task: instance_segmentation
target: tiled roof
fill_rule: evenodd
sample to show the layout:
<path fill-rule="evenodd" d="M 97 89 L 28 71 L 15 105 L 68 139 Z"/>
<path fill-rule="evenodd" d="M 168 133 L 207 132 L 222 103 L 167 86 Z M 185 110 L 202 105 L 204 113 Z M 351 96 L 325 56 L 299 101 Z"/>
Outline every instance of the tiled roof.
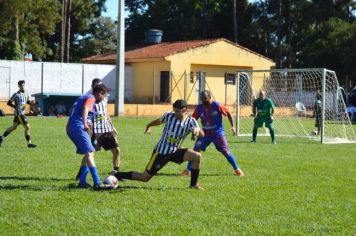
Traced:
<path fill-rule="evenodd" d="M 223 38 L 217 39 L 210 39 L 189 41 L 167 42 L 151 45 L 145 45 L 125 52 L 125 60 L 136 59 L 161 58 L 171 55 L 189 50 L 200 47 L 205 46 L 218 41 L 224 41 L 234 45 L 250 52 L 259 56 L 263 56 L 259 54 L 241 46 Z M 83 59 L 84 62 L 112 61 L 115 62 L 116 60 L 116 52 L 110 53 L 88 57 Z M 271 59 L 264 57 L 269 60 Z"/>

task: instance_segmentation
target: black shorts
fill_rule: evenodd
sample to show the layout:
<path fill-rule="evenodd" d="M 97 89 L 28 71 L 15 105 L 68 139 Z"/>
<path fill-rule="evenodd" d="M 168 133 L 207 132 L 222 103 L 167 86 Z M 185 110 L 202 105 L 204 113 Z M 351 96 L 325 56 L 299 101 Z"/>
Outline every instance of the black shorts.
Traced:
<path fill-rule="evenodd" d="M 15 123 L 15 122 L 23 125 L 27 125 L 28 123 L 27 119 L 25 115 L 20 115 L 16 116 L 15 114 L 13 122 Z"/>
<path fill-rule="evenodd" d="M 185 161 L 184 160 L 184 155 L 188 149 L 186 148 L 182 148 L 184 149 L 179 149 L 175 152 L 167 155 L 160 154 L 154 150 L 151 156 L 151 158 L 147 166 L 146 165 L 146 170 L 149 174 L 154 175 L 161 169 L 170 161 L 175 163 L 180 164 Z"/>
<path fill-rule="evenodd" d="M 315 123 L 315 127 L 320 128 L 322 123 L 322 119 L 321 114 L 320 116 L 316 116 Z"/>
<path fill-rule="evenodd" d="M 110 150 L 114 148 L 119 147 L 115 134 L 112 132 L 107 132 L 109 133 L 97 134 L 93 134 L 92 137 L 92 143 L 95 148 L 96 151 L 99 151 L 101 148 L 102 147 L 106 150 Z"/>

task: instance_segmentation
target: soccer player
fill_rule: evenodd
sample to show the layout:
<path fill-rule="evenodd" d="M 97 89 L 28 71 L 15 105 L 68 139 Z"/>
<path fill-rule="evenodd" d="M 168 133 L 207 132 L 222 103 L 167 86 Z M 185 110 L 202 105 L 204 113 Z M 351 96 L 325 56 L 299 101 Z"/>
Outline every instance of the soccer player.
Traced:
<path fill-rule="evenodd" d="M 75 102 L 72 109 L 66 128 L 67 134 L 75 145 L 77 149 L 77 154 L 84 154 L 81 164 L 80 180 L 79 181 L 78 187 L 83 188 L 89 187 L 85 180 L 89 170 L 92 176 L 94 184 L 94 190 L 111 189 L 112 187 L 107 185 L 103 185 L 98 174 L 94 159 L 94 153 L 95 149 L 91 142 L 89 133 L 91 129 L 90 125 L 91 125 L 88 121 L 92 115 L 94 103 L 98 103 L 102 101 L 107 94 L 107 88 L 103 84 L 99 84 L 93 88 L 92 94 L 86 94 L 78 98 Z"/>
<path fill-rule="evenodd" d="M 93 124 L 92 131 L 92 142 L 96 151 L 100 151 L 102 146 L 106 150 L 111 150 L 113 159 L 113 168 L 115 171 L 119 171 L 120 161 L 120 150 L 118 142 L 116 138 L 117 131 L 113 125 L 107 110 L 107 106 L 108 100 L 107 96 L 100 102 L 94 104 L 93 118 L 92 123 Z M 92 82 L 91 88 L 93 89 L 96 85 L 102 84 L 102 80 L 95 78 Z M 80 177 L 81 168 L 76 177 L 77 181 Z"/>
<path fill-rule="evenodd" d="M 315 119 L 315 126 L 316 130 L 312 133 L 316 133 L 314 134 L 319 135 L 321 130 L 322 120 L 322 96 L 320 92 L 317 92 L 316 95 L 316 100 L 314 106 L 314 111 L 313 115 Z"/>
<path fill-rule="evenodd" d="M 255 99 L 253 105 L 252 110 L 254 118 L 254 123 L 252 139 L 251 143 L 256 143 L 257 132 L 258 128 L 262 127 L 265 123 L 265 127 L 269 129 L 271 138 L 272 140 L 272 144 L 276 144 L 275 138 L 275 134 L 272 123 L 273 123 L 274 105 L 274 104 L 271 99 L 267 98 L 266 97 L 266 92 L 262 89 L 259 94 L 259 98 Z"/>
<path fill-rule="evenodd" d="M 25 108 L 26 104 L 33 105 L 34 103 L 35 102 L 29 100 L 30 95 L 25 91 L 25 81 L 21 79 L 18 83 L 19 91 L 18 91 L 12 95 L 10 99 L 7 103 L 7 105 L 13 107 L 14 109 L 14 118 L 12 126 L 8 127 L 7 129 L 0 138 L 0 146 L 6 137 L 13 131 L 21 124 L 24 128 L 24 134 L 27 144 L 28 148 L 35 148 L 36 146 L 37 145 L 31 143 L 30 132 L 30 127 L 28 123 L 27 119 L 25 115 Z"/>
<path fill-rule="evenodd" d="M 146 169 L 143 173 L 135 172 L 120 172 L 112 173 L 119 179 L 127 179 L 145 182 L 149 181 L 152 177 L 170 161 L 179 164 L 185 161 L 192 161 L 190 188 L 200 190 L 204 190 L 197 182 L 199 175 L 201 154 L 191 149 L 181 148 L 182 142 L 189 132 L 192 132 L 194 136 L 198 136 L 200 137 L 204 136 L 204 132 L 200 129 L 196 120 L 186 114 L 187 108 L 187 103 L 183 100 L 176 100 L 173 105 L 173 112 L 166 112 L 161 118 L 154 120 L 147 125 L 145 131 L 146 135 L 151 133 L 151 127 L 159 125 L 163 123 L 165 124 L 163 133 L 158 143 L 155 147 L 151 156 L 151 158 L 146 167 Z"/>
<path fill-rule="evenodd" d="M 199 137 L 195 143 L 194 150 L 198 152 L 205 151 L 208 146 L 213 142 L 217 150 L 223 154 L 232 167 L 234 171 L 237 176 L 244 176 L 244 172 L 239 168 L 235 157 L 230 150 L 227 141 L 224 130 L 222 116 L 227 116 L 231 126 L 231 130 L 235 136 L 236 132 L 234 127 L 233 122 L 232 116 L 228 109 L 224 106 L 215 101 L 212 100 L 210 91 L 206 90 L 201 93 L 202 104 L 199 104 L 194 111 L 192 116 L 196 119 L 201 119 L 202 126 L 204 133 L 204 137 Z M 182 173 L 182 175 L 191 175 L 191 162 L 189 162 L 186 169 Z"/>

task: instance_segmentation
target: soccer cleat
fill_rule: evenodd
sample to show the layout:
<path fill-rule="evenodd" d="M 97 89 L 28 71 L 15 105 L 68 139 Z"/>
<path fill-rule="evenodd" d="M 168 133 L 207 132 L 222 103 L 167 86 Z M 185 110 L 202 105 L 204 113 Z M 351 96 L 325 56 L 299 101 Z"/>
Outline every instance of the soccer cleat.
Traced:
<path fill-rule="evenodd" d="M 197 184 L 193 186 L 189 186 L 190 189 L 200 190 L 204 190 L 205 189 L 201 186 L 199 186 L 201 185 L 197 183 Z"/>
<path fill-rule="evenodd" d="M 181 175 L 184 176 L 190 176 L 191 175 L 191 171 L 189 170 L 185 170 L 181 172 Z"/>
<path fill-rule="evenodd" d="M 239 168 L 240 169 L 235 170 L 235 174 L 240 177 L 241 177 L 245 176 L 244 172 Z"/>
<path fill-rule="evenodd" d="M 118 181 L 124 182 L 127 180 L 120 178 L 119 178 L 116 176 L 114 175 L 119 172 L 117 170 L 113 170 L 108 174 L 116 177 Z"/>
<path fill-rule="evenodd" d="M 76 181 L 79 181 L 80 179 L 80 173 L 78 173 L 75 178 Z"/>
<path fill-rule="evenodd" d="M 104 190 L 111 190 L 114 188 L 110 185 L 101 183 L 93 186 L 93 190 L 97 191 Z"/>
<path fill-rule="evenodd" d="M 256 143 L 256 141 L 252 140 L 251 143 Z"/>
<path fill-rule="evenodd" d="M 3 141 L 3 137 L 1 135 L 0 138 L 0 148 L 1 146 L 1 145 Z"/>
<path fill-rule="evenodd" d="M 277 144 L 276 141 L 272 141 L 272 144 Z"/>
<path fill-rule="evenodd" d="M 81 189 L 85 189 L 93 187 L 89 184 L 87 183 L 84 184 L 86 185 L 81 185 L 79 182 L 77 187 Z"/>
<path fill-rule="evenodd" d="M 36 146 L 37 145 L 31 143 L 27 145 L 29 149 L 30 148 L 35 148 Z"/>

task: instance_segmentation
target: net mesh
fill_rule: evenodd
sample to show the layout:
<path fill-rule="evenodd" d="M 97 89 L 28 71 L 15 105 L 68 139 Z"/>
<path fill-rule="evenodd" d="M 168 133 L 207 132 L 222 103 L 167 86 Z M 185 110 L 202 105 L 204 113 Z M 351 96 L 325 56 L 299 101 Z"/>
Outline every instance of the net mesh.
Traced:
<path fill-rule="evenodd" d="M 238 103 L 236 108 L 237 112 L 237 120 L 238 136 L 251 135 L 251 131 L 253 126 L 252 107 L 253 102 L 256 96 L 259 91 L 253 91 L 252 81 L 263 81 L 262 87 L 266 92 L 266 96 L 274 101 L 275 107 L 274 120 L 273 124 L 276 131 L 277 136 L 305 137 L 311 139 L 320 140 L 324 143 L 339 143 L 356 142 L 355 132 L 350 122 L 342 94 L 340 90 L 335 72 L 324 69 L 295 69 L 291 70 L 241 71 L 237 72 L 238 84 L 237 91 Z M 267 129 L 259 129 L 259 135 L 269 135 Z M 317 132 L 317 126 L 320 126 L 320 133 Z"/>

